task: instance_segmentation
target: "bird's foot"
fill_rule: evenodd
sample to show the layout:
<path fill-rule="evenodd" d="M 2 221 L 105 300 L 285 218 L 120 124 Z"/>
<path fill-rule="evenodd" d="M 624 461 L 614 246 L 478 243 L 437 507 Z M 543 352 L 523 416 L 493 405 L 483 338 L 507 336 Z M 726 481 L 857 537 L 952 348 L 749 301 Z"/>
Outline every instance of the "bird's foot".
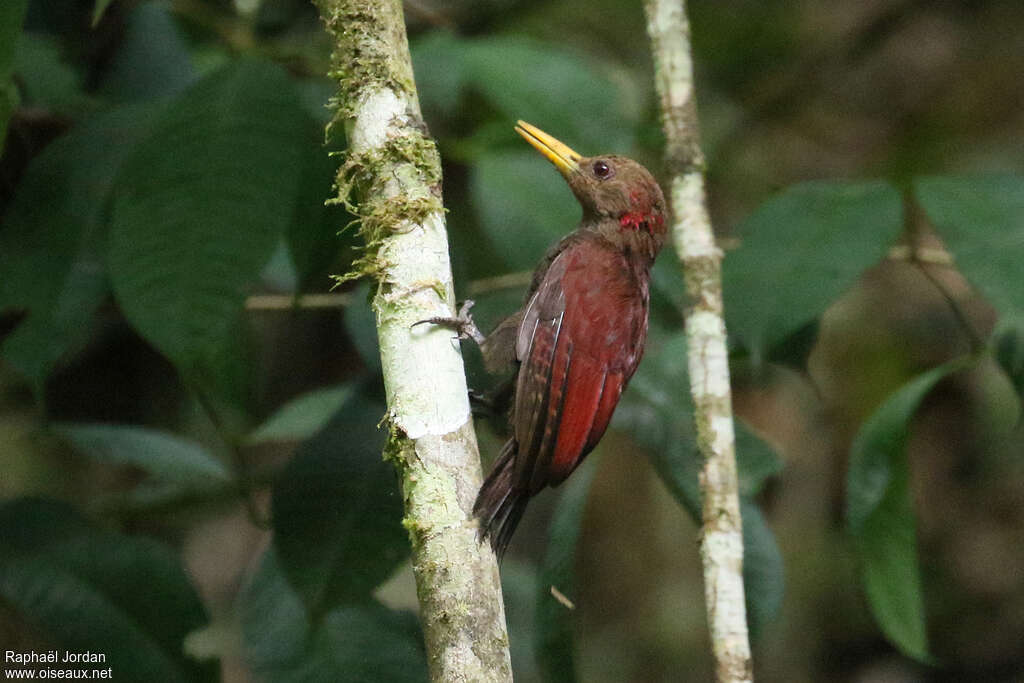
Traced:
<path fill-rule="evenodd" d="M 459 339 L 471 339 L 480 346 L 485 338 L 478 328 L 469 312 L 475 302 L 471 300 L 465 300 L 460 308 L 456 317 L 434 317 L 416 322 L 413 326 L 429 323 L 445 327 L 456 332 Z"/>
<path fill-rule="evenodd" d="M 490 417 L 497 414 L 496 405 L 494 400 L 489 394 L 469 389 L 468 396 L 473 415 L 481 417 Z"/>
<path fill-rule="evenodd" d="M 468 391 L 471 409 L 474 416 L 481 417 L 494 417 L 507 416 L 514 398 L 515 374 L 505 378 L 486 392 L 481 392 L 472 390 Z"/>

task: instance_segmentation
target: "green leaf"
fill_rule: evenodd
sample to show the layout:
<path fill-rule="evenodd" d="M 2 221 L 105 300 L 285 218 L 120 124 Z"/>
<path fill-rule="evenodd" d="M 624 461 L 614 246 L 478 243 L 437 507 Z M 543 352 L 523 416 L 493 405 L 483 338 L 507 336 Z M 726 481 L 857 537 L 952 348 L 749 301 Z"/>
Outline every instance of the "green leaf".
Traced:
<path fill-rule="evenodd" d="M 916 534 L 913 513 L 908 504 L 909 492 L 904 481 L 893 483 L 874 514 L 863 525 L 856 545 L 861 564 L 865 592 L 875 619 L 889 640 L 905 655 L 922 662 L 930 662 L 920 574 L 918 566 Z"/>
<path fill-rule="evenodd" d="M 963 358 L 958 358 L 918 375 L 895 392 L 866 420 L 859 430 L 852 445 L 847 481 L 847 520 L 851 531 L 856 534 L 886 496 L 887 491 L 900 476 L 907 477 L 905 447 L 911 421 L 925 395 L 940 381 L 950 374 L 967 366 L 968 362 Z"/>
<path fill-rule="evenodd" d="M 353 396 L 354 386 L 347 384 L 315 390 L 302 395 L 288 402 L 280 408 L 246 438 L 246 443 L 253 445 L 273 441 L 300 441 L 308 438 L 320 431 L 339 410 Z"/>
<path fill-rule="evenodd" d="M 351 304 L 344 309 L 344 327 L 364 364 L 371 374 L 378 374 L 381 369 L 381 361 L 377 333 L 376 316 L 371 306 L 372 286 L 368 283 L 362 283 L 351 291 Z"/>
<path fill-rule="evenodd" d="M 246 660 L 258 680 L 276 683 L 305 683 L 321 681 L 358 681 L 362 683 L 421 683 L 427 680 L 426 658 L 417 621 L 413 615 L 388 609 L 376 602 L 334 608 L 314 625 L 304 608 L 303 602 L 282 573 L 275 549 L 271 547 L 264 556 L 260 568 L 241 591 L 239 609 L 241 616 Z"/>
<path fill-rule="evenodd" d="M 106 99 L 119 102 L 136 101 L 177 94 L 197 80 L 197 73 L 192 64 L 188 47 L 168 7 L 161 3 L 145 2 L 135 6 L 127 16 L 121 40 L 104 73 L 98 90 Z M 94 20 L 103 10 L 100 5 L 108 3 L 98 0 Z"/>
<path fill-rule="evenodd" d="M 646 448 L 655 470 L 677 502 L 699 523 L 702 517 L 699 477 L 701 462 L 694 435 L 692 402 L 687 369 L 687 340 L 684 333 L 677 332 L 664 339 L 654 338 L 649 351 L 633 379 L 616 412 L 613 425 L 629 431 L 637 442 Z M 756 505 L 749 499 L 760 491 L 766 479 L 781 471 L 781 461 L 768 445 L 737 420 L 736 425 L 736 452 L 743 524 L 744 564 L 743 570 L 748 621 L 752 635 L 760 634 L 778 611 L 784 590 L 784 574 L 781 555 L 773 534 Z"/>
<path fill-rule="evenodd" d="M 212 671 L 186 659 L 181 652 L 185 634 L 204 625 L 207 617 L 174 552 L 153 540 L 127 537 L 94 528 L 67 505 L 48 501 L 24 499 L 0 505 L 0 598 L 59 646 L 74 651 L 89 650 L 107 655 L 107 661 L 96 668 L 112 668 L 115 676 L 128 680 L 193 681 L 213 680 Z"/>
<path fill-rule="evenodd" d="M 473 159 L 470 180 L 470 191 L 480 224 L 493 252 L 501 257 L 509 270 L 532 270 L 551 246 L 577 226 L 582 212 L 568 187 L 550 163 L 519 140 L 512 131 L 513 121 L 522 118 L 543 128 L 583 154 L 630 151 L 638 115 L 623 104 L 630 100 L 606 77 L 572 55 L 530 41 L 503 36 L 484 42 L 435 38 L 426 43 L 433 64 L 447 65 L 463 74 L 466 83 L 495 105 L 506 118 L 478 130 L 472 142 L 462 145 Z M 492 151 L 495 141 L 504 140 L 515 151 Z M 448 83 L 444 92 L 451 92 L 455 85 Z"/>
<path fill-rule="evenodd" d="M 512 130 L 515 120 L 525 119 L 554 135 L 583 154 L 626 153 L 633 147 L 635 130 L 641 115 L 636 93 L 587 60 L 558 47 L 516 36 L 490 36 L 485 40 L 460 38 L 448 32 L 436 31 L 413 42 L 412 53 L 424 108 L 428 118 L 443 122 L 458 111 L 464 94 L 469 90 L 483 97 L 499 114 L 498 127 L 484 126 L 477 130 L 474 143 L 469 149 L 486 147 L 496 134 L 511 144 L 520 144 Z M 547 162 L 537 155 L 534 169 L 542 169 Z"/>
<path fill-rule="evenodd" d="M 15 61 L 15 69 L 23 99 L 25 103 L 74 118 L 81 116 L 82 112 L 95 109 L 96 101 L 92 96 L 84 92 L 83 78 L 61 58 L 61 48 L 57 39 L 49 35 L 39 34 L 25 31 L 17 42 Z"/>
<path fill-rule="evenodd" d="M 929 177 L 916 180 L 915 187 L 918 200 L 943 240 L 954 255 L 957 267 L 989 300 L 1001 312 L 1024 311 L 1024 280 L 1020 277 L 1021 265 L 1024 260 L 1024 175 L 993 175 Z"/>
<path fill-rule="evenodd" d="M 991 345 L 995 359 L 1010 380 L 1018 396 L 1024 398 L 1024 319 L 1017 317 L 1009 317 L 1001 320 L 992 336 Z"/>
<path fill-rule="evenodd" d="M 225 465 L 200 445 L 170 434 L 151 429 L 125 425 L 60 423 L 53 426 L 54 431 L 66 439 L 79 452 L 97 461 L 109 464 L 134 466 L 144 471 L 158 482 L 172 484 L 182 488 L 201 491 L 225 486 L 231 483 L 232 475 Z"/>
<path fill-rule="evenodd" d="M 911 420 L 922 400 L 937 383 L 951 374 L 968 366 L 972 359 L 959 358 L 920 374 L 891 395 L 866 421 L 858 432 L 851 449 L 847 486 L 847 520 L 850 531 L 855 537 L 863 569 L 864 585 L 872 612 L 886 636 L 907 656 L 923 661 L 929 660 L 921 584 L 917 559 L 915 521 L 909 489 L 909 470 L 905 449 Z"/>
<path fill-rule="evenodd" d="M 8 0 L 0 5 L 0 77 L 5 83 L 12 75 L 16 44 L 21 33 L 27 6 L 27 0 Z"/>
<path fill-rule="evenodd" d="M 29 316 L 4 342 L 1 352 L 5 360 L 29 379 L 38 396 L 42 394 L 44 382 L 58 361 L 86 339 L 94 313 L 108 293 L 102 257 L 106 210 L 116 175 L 137 141 L 147 134 L 160 111 L 158 104 L 117 107 L 104 114 L 89 118 L 52 144 L 30 165 L 7 211 L 0 237 L 0 310 L 12 307 L 29 309 Z"/>
<path fill-rule="evenodd" d="M 299 292 L 297 273 L 286 242 L 282 239 L 276 247 L 270 259 L 261 271 L 260 276 L 260 284 L 272 291 L 283 292 Z"/>
<path fill-rule="evenodd" d="M 664 317 L 671 321 L 674 325 L 678 325 L 678 321 L 682 320 L 682 313 L 688 305 L 686 298 L 682 267 L 674 251 L 670 248 L 663 250 L 661 254 L 656 260 L 651 271 L 651 283 L 652 305 L 651 316 L 654 321 Z"/>
<path fill-rule="evenodd" d="M 741 503 L 742 527 L 744 549 L 743 564 L 743 577 L 747 617 L 751 638 L 756 639 L 763 633 L 766 625 L 772 621 L 781 607 L 784 593 L 785 579 L 783 559 L 774 536 L 759 507 L 748 498 L 742 498 Z"/>
<path fill-rule="evenodd" d="M 575 55 L 547 44 L 511 36 L 494 36 L 484 40 L 471 41 L 466 47 L 464 66 L 468 82 L 505 116 L 510 126 L 516 119 L 524 119 L 550 133 L 584 155 L 618 152 L 625 153 L 632 149 L 639 112 L 621 88 L 603 73 Z M 536 171 L 550 165 L 536 154 Z"/>
<path fill-rule="evenodd" d="M 385 412 L 383 400 L 365 388 L 347 400 L 333 420 L 317 435 L 303 444 L 274 487 L 272 505 L 275 540 L 281 565 L 289 580 L 314 616 L 338 604 L 364 601 L 408 555 L 409 547 L 406 533 L 402 526 L 402 502 L 394 469 L 381 456 L 387 434 L 376 426 Z"/>
<path fill-rule="evenodd" d="M 94 29 L 99 23 L 107 9 L 112 3 L 115 0 L 95 0 L 93 11 L 91 24 Z"/>
<path fill-rule="evenodd" d="M 699 520 L 701 507 L 698 477 L 700 462 L 694 433 L 692 400 L 690 394 L 687 367 L 687 342 L 684 332 L 675 332 L 668 336 L 656 335 L 649 339 L 645 356 L 613 416 L 613 427 L 627 431 L 646 450 L 653 466 L 671 493 L 695 520 Z"/>
<path fill-rule="evenodd" d="M 20 97 L 16 86 L 13 81 L 9 80 L 4 81 L 0 80 L 0 146 L 3 145 L 6 139 L 8 124 L 12 115 L 17 109 L 20 103 Z"/>
<path fill-rule="evenodd" d="M 817 317 L 870 266 L 880 261 L 902 228 L 902 205 L 898 191 L 884 183 L 810 182 L 793 186 L 761 205 L 738 229 L 743 241 L 742 246 L 726 256 L 723 265 L 723 283 L 727 326 L 731 336 L 739 339 L 755 357 L 763 357 L 767 350 Z"/>
<path fill-rule="evenodd" d="M 303 174 L 294 214 L 286 235 L 289 252 L 298 277 L 300 291 L 310 288 L 315 291 L 321 291 L 328 286 L 329 280 L 324 274 L 333 265 L 335 272 L 343 272 L 351 262 L 358 239 L 357 231 L 350 226 L 354 218 L 341 206 L 336 204 L 326 205 L 325 200 L 333 195 L 333 187 L 338 166 L 338 158 L 329 156 L 319 140 L 311 138 L 305 149 Z M 339 253 L 343 260 L 339 263 Z"/>
<path fill-rule="evenodd" d="M 280 68 L 263 62 L 243 60 L 220 70 L 188 89 L 157 123 L 152 135 L 138 146 L 121 175 L 114 195 L 108 261 L 114 291 L 128 321 L 148 340 L 174 362 L 185 377 L 205 383 L 236 343 L 232 333 L 249 287 L 268 260 L 292 218 L 302 170 L 302 151 L 314 126 L 301 107 L 286 75 Z"/>
<path fill-rule="evenodd" d="M 20 35 L 27 6 L 27 0 L 7 0 L 0 4 L 0 150 L 3 150 L 9 119 L 18 105 L 19 98 L 17 88 L 12 79 L 15 50 Z"/>
<path fill-rule="evenodd" d="M 442 123 L 452 117 L 458 111 L 466 77 L 466 56 L 470 42 L 459 38 L 450 32 L 441 30 L 428 33 L 412 42 L 410 49 L 416 77 L 417 88 L 425 117 L 432 125 L 434 120 Z"/>
<path fill-rule="evenodd" d="M 534 640 L 538 589 L 538 570 L 534 562 L 518 561 L 510 556 L 502 560 L 500 573 L 502 594 L 504 602 L 512 669 L 517 679 L 532 680 L 539 680 L 535 650 L 537 644 Z"/>
<path fill-rule="evenodd" d="M 755 639 L 775 617 L 781 605 L 785 584 L 784 566 L 778 545 L 759 508 L 750 498 L 740 497 L 744 551 L 743 572 L 747 618 L 751 634 Z M 662 451 L 650 451 L 650 456 L 656 471 L 669 491 L 699 525 L 702 518 L 700 503 L 701 498 L 698 480 L 700 463 L 694 444 L 672 444 Z M 741 473 L 741 487 L 744 480 Z"/>
<path fill-rule="evenodd" d="M 735 445 L 741 497 L 755 497 L 763 488 L 767 480 L 781 473 L 783 466 L 782 462 L 771 446 L 754 433 L 743 421 L 737 418 L 734 423 L 735 429 Z"/>
<path fill-rule="evenodd" d="M 573 478 L 568 481 L 556 508 L 549 530 L 549 539 L 537 580 L 537 616 L 536 651 L 538 664 L 544 681 L 570 682 L 577 680 L 573 654 L 573 622 L 571 610 L 554 596 L 552 588 L 570 600 L 574 599 L 577 588 L 575 569 L 576 550 L 587 497 L 596 468 L 592 459 L 580 467 Z"/>
<path fill-rule="evenodd" d="M 509 270 L 532 270 L 551 246 L 574 229 L 580 219 L 581 209 L 556 170 L 539 156 L 528 151 L 491 153 L 478 159 L 471 170 L 471 192 L 481 225 L 496 253 L 502 255 Z"/>

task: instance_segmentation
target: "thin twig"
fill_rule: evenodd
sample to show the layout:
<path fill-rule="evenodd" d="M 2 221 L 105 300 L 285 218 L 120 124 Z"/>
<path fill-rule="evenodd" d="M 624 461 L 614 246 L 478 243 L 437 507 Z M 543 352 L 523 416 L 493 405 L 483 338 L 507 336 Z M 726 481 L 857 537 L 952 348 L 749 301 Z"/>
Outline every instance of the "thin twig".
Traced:
<path fill-rule="evenodd" d="M 322 294 L 265 294 L 251 295 L 246 299 L 245 308 L 251 311 L 275 311 L 344 308 L 352 304 L 354 298 L 349 293 L 324 293 Z M 468 296 L 475 296 L 505 289 L 524 288 L 530 284 L 532 272 L 522 271 L 469 281 Z"/>
<path fill-rule="evenodd" d="M 252 525 L 268 530 L 271 526 L 268 516 L 261 511 L 254 496 L 254 485 L 249 462 L 240 447 L 240 437 L 237 431 L 231 427 L 221 414 L 207 390 L 194 381 L 186 381 L 201 408 L 230 454 L 235 474 L 237 492 L 245 504 L 247 514 Z"/>
<path fill-rule="evenodd" d="M 288 294 L 276 295 L 272 294 L 252 295 L 247 298 L 245 305 L 245 309 L 259 311 L 270 310 L 319 309 L 343 308 L 351 304 L 353 299 L 351 295 L 346 293 L 329 293 L 325 294 L 312 294 L 296 295 Z"/>
<path fill-rule="evenodd" d="M 717 679 L 721 683 L 744 683 L 753 680 L 742 574 L 743 548 L 728 361 L 722 299 L 721 265 L 722 251 L 714 240 L 704 195 L 704 159 L 699 143 L 690 40 L 690 31 L 683 0 L 646 0 L 645 7 L 654 60 L 656 81 L 666 139 L 666 164 L 672 176 L 670 198 L 674 216 L 673 242 L 683 266 L 690 305 L 686 313 L 689 373 L 694 404 L 698 446 L 704 460 L 701 473 L 702 509 L 701 550 L 705 587 L 705 598 Z"/>
<path fill-rule="evenodd" d="M 946 303 L 958 325 L 966 336 L 971 354 L 978 354 L 985 346 L 985 341 L 980 332 L 972 323 L 966 311 L 950 290 L 932 271 L 932 267 L 954 268 L 955 262 L 953 256 L 933 233 L 926 214 L 920 205 L 915 195 L 908 189 L 904 194 L 904 231 L 906 242 L 891 247 L 888 254 L 889 260 L 903 260 L 914 266 L 937 291 Z"/>
<path fill-rule="evenodd" d="M 524 271 L 509 273 L 491 277 L 474 280 L 469 283 L 468 290 L 469 296 L 478 296 L 482 294 L 505 289 L 524 288 L 529 285 L 533 276 L 532 272 Z"/>
<path fill-rule="evenodd" d="M 939 293 L 942 297 L 950 310 L 958 325 L 963 331 L 968 341 L 970 352 L 977 355 L 985 346 L 985 341 L 971 322 L 966 312 L 954 296 L 931 270 L 927 262 L 916 260 L 912 260 L 913 264 Z"/>

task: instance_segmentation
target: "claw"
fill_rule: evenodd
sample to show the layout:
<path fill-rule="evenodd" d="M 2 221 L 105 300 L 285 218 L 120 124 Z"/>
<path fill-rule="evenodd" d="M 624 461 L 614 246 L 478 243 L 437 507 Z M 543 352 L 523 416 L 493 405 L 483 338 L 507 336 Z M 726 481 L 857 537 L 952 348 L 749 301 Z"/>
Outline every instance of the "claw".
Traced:
<path fill-rule="evenodd" d="M 411 326 L 414 327 L 421 324 L 429 323 L 442 326 L 457 331 L 457 339 L 471 339 L 479 345 L 483 343 L 485 337 L 478 329 L 469 312 L 475 302 L 467 299 L 460 308 L 456 317 L 434 317 L 418 321 Z"/>
<path fill-rule="evenodd" d="M 469 312 L 475 304 L 475 301 L 471 299 L 466 299 L 463 303 L 459 310 L 458 317 L 465 320 L 471 320 L 471 316 Z"/>

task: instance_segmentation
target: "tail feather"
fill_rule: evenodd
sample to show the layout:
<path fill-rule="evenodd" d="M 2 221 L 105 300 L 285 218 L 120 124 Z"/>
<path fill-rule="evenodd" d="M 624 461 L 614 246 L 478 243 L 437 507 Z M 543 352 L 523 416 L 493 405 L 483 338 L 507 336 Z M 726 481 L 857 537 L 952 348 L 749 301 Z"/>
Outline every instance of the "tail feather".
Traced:
<path fill-rule="evenodd" d="M 481 538 L 489 539 L 493 549 L 501 560 L 526 507 L 529 497 L 527 491 L 517 489 L 514 485 L 514 456 L 517 448 L 514 439 L 510 439 L 503 447 L 490 472 L 483 483 L 474 505 L 473 513 L 480 520 Z"/>

